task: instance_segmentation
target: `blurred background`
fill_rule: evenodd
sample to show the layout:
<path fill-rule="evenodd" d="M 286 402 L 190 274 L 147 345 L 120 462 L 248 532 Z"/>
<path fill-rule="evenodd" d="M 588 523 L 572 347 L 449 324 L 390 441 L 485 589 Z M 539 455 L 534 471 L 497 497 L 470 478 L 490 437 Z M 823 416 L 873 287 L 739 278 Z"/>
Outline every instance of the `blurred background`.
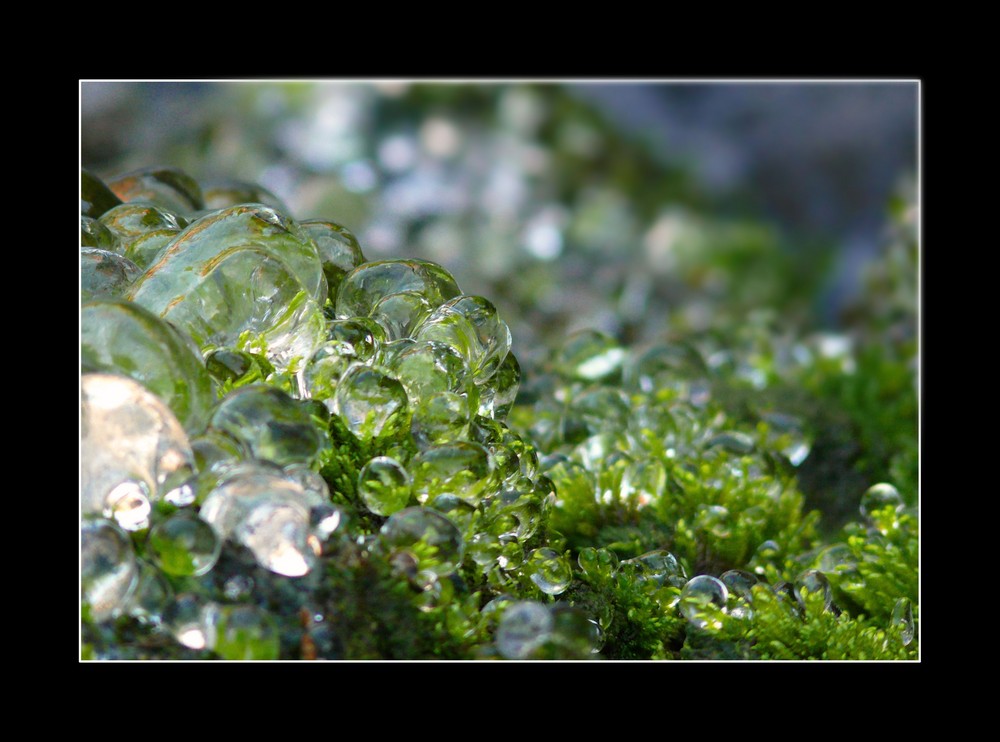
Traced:
<path fill-rule="evenodd" d="M 785 82 L 484 82 L 304 80 L 253 82 L 144 82 L 80 81 L 81 165 L 104 179 L 156 164 L 181 168 L 201 182 L 229 177 L 262 184 L 286 204 L 292 217 L 335 220 L 356 233 L 367 260 L 416 256 L 445 265 L 465 292 L 491 299 L 511 326 L 515 352 L 522 358 L 575 329 L 594 326 L 630 343 L 658 340 L 761 310 L 775 312 L 807 329 L 840 329 L 869 288 L 865 278 L 884 261 L 890 208 L 915 208 L 920 91 L 917 81 Z"/>

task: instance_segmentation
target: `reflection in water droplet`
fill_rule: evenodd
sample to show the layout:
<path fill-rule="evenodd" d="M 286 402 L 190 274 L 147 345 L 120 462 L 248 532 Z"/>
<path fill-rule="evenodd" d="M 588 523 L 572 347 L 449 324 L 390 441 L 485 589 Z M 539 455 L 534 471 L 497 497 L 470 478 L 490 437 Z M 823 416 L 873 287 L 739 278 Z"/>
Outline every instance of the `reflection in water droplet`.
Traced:
<path fill-rule="evenodd" d="M 915 632 L 912 603 L 907 597 L 900 597 L 895 604 L 891 616 L 891 625 L 900 628 L 900 636 L 904 646 L 908 645 L 914 640 Z"/>
<path fill-rule="evenodd" d="M 217 561 L 221 550 L 221 541 L 211 525 L 190 511 L 178 511 L 169 517 L 154 524 L 149 533 L 147 539 L 149 556 L 158 567 L 166 573 L 175 576 L 200 576 L 210 571 Z"/>
<path fill-rule="evenodd" d="M 397 512 L 390 516 L 380 531 L 380 539 L 390 554 L 407 553 L 415 558 L 418 570 L 429 570 L 439 577 L 444 577 L 454 572 L 460 565 L 464 551 L 464 542 L 461 533 L 447 516 L 430 508 L 412 507 Z"/>
<path fill-rule="evenodd" d="M 531 552 L 523 569 L 535 585 L 546 594 L 556 596 L 566 591 L 572 581 L 572 571 L 568 560 L 556 551 L 550 548 L 538 548 Z"/>
<path fill-rule="evenodd" d="M 139 576 L 139 569 L 129 537 L 123 530 L 111 521 L 102 519 L 85 520 L 81 525 L 81 551 L 80 555 L 81 571 L 81 599 L 89 604 L 91 615 L 95 621 L 103 621 L 118 615 L 126 605 L 136 588 Z"/>
<path fill-rule="evenodd" d="M 412 479 L 404 466 L 393 458 L 382 456 L 371 459 L 363 466 L 358 479 L 358 493 L 365 505 L 370 511 L 379 515 L 388 516 L 405 508 L 409 501 L 412 490 Z"/>
<path fill-rule="evenodd" d="M 700 575 L 689 580 L 682 590 L 679 603 L 680 611 L 692 626 L 704 630 L 719 630 L 722 626 L 722 618 L 726 612 L 726 606 L 728 598 L 728 590 L 723 582 L 716 578 L 706 575 Z"/>

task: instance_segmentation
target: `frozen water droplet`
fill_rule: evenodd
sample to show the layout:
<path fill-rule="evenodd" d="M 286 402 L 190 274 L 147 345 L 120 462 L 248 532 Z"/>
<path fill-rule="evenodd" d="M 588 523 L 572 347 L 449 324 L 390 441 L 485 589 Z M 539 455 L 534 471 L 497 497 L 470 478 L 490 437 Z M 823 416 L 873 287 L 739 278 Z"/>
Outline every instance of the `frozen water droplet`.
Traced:
<path fill-rule="evenodd" d="M 424 449 L 436 445 L 463 440 L 468 437 L 471 415 L 468 399 L 460 394 L 444 391 L 421 398 L 414 406 L 411 422 L 411 432 L 418 447 Z"/>
<path fill-rule="evenodd" d="M 523 569 L 535 585 L 546 594 L 556 596 L 566 591 L 572 581 L 572 571 L 568 560 L 562 555 L 550 548 L 537 548 L 530 553 Z"/>
<path fill-rule="evenodd" d="M 896 487 L 888 483 L 878 483 L 869 488 L 862 496 L 859 508 L 861 516 L 874 525 L 874 517 L 876 513 L 890 507 L 894 513 L 899 511 L 904 505 L 903 499 Z"/>
<path fill-rule="evenodd" d="M 744 570 L 734 569 L 724 572 L 719 578 L 727 587 L 730 592 L 746 600 L 752 599 L 752 587 L 759 582 L 755 575 Z"/>
<path fill-rule="evenodd" d="M 698 529 L 719 539 L 728 538 L 732 532 L 732 518 L 728 509 L 719 505 L 712 505 L 700 508 L 696 520 L 696 525 Z"/>
<path fill-rule="evenodd" d="M 483 497 L 496 493 L 499 483 L 486 449 L 480 444 L 469 441 L 458 441 L 429 447 L 413 458 L 409 466 L 413 479 L 413 486 L 417 501 L 423 504 L 442 494 L 456 495 L 472 504 L 477 504 Z"/>
<path fill-rule="evenodd" d="M 211 418 L 210 424 L 213 429 L 223 432 L 245 445 L 255 458 L 283 466 L 298 463 L 310 465 L 316 461 L 321 451 L 328 443 L 325 434 L 317 425 L 307 407 L 278 388 L 263 384 L 254 384 L 231 391 L 219 404 Z"/>
<path fill-rule="evenodd" d="M 832 588 L 827 577 L 818 569 L 810 569 L 799 575 L 795 581 L 795 589 L 804 604 L 808 595 L 821 594 L 824 610 L 831 610 L 833 606 L 833 595 Z"/>
<path fill-rule="evenodd" d="M 409 399 L 416 401 L 440 392 L 461 392 L 466 385 L 467 366 L 457 351 L 445 345 L 435 342 L 414 341 L 393 357 L 387 366 L 403 386 Z"/>
<path fill-rule="evenodd" d="M 180 511 L 154 524 L 147 537 L 148 551 L 151 559 L 165 573 L 176 576 L 202 576 L 213 568 L 219 557 L 221 549 L 221 540 L 211 526 L 195 514 L 188 511 Z"/>
<path fill-rule="evenodd" d="M 603 548 L 583 547 L 578 554 L 578 564 L 586 577 L 592 580 L 604 581 L 610 579 L 618 569 L 620 560 L 615 553 Z"/>
<path fill-rule="evenodd" d="M 820 555 L 819 565 L 819 569 L 826 573 L 837 574 L 850 572 L 856 569 L 857 563 L 855 558 L 849 546 L 842 543 L 832 545 L 824 550 Z"/>
<path fill-rule="evenodd" d="M 158 396 L 171 410 L 187 431 L 200 431 L 207 421 L 209 412 L 216 401 L 216 394 L 200 353 L 187 337 L 147 310 L 136 304 L 118 301 L 93 301 L 82 306 L 80 316 L 81 338 L 81 365 L 84 372 L 112 373 L 130 377 Z"/>
<path fill-rule="evenodd" d="M 704 360 L 695 348 L 683 343 L 661 343 L 653 346 L 633 356 L 625 367 L 625 382 L 631 388 L 651 393 L 664 389 L 674 390 L 680 398 L 689 400 L 703 392 L 697 386 L 708 374 L 708 368 Z"/>
<path fill-rule="evenodd" d="M 145 623 L 158 624 L 162 622 L 164 612 L 173 599 L 173 589 L 164 574 L 149 562 L 142 560 L 138 560 L 139 571 L 138 582 L 135 590 L 128 602 L 124 612 L 131 616 L 136 618 Z"/>
<path fill-rule="evenodd" d="M 692 626 L 702 630 L 719 630 L 722 626 L 722 619 L 726 612 L 726 606 L 728 598 L 728 590 L 725 584 L 717 578 L 706 575 L 698 575 L 687 582 L 681 592 L 679 604 L 681 612 Z"/>
<path fill-rule="evenodd" d="M 204 198 L 200 186 L 191 176 L 179 169 L 168 167 L 146 168 L 121 175 L 107 182 L 108 188 L 124 202 L 147 202 L 181 214 L 205 209 Z"/>
<path fill-rule="evenodd" d="M 371 459 L 363 466 L 358 479 L 358 493 L 365 505 L 370 511 L 379 515 L 388 516 L 405 508 L 409 502 L 412 492 L 412 479 L 404 466 L 393 458 L 382 456 Z"/>
<path fill-rule="evenodd" d="M 114 252 L 97 248 L 81 248 L 81 301 L 88 301 L 102 299 L 116 299 L 125 296 L 131 286 L 142 274 L 142 269 L 130 260 Z"/>
<path fill-rule="evenodd" d="M 553 620 L 553 624 L 546 658 L 571 660 L 576 659 L 588 659 L 598 652 L 602 643 L 602 633 L 596 621 L 592 620 L 579 608 L 562 603 L 555 603 L 549 609 Z"/>
<path fill-rule="evenodd" d="M 441 304 L 414 329 L 413 336 L 416 340 L 436 341 L 453 348 L 463 357 L 472 373 L 474 382 L 478 385 L 486 383 L 504 360 L 510 348 L 511 338 L 509 328 L 499 316 L 494 305 L 482 296 L 462 295 Z"/>
<path fill-rule="evenodd" d="M 307 220 L 300 223 L 312 238 L 316 246 L 327 281 L 329 301 L 335 306 L 341 282 L 347 274 L 365 262 L 361 248 L 354 234 L 343 226 L 334 222 L 322 220 Z"/>
<path fill-rule="evenodd" d="M 626 353 L 612 337 L 596 330 L 589 329 L 575 332 L 565 340 L 556 355 L 555 362 L 559 371 L 567 377 L 587 381 L 596 381 L 608 379 L 620 370 Z"/>
<path fill-rule="evenodd" d="M 666 469 L 661 459 L 648 457 L 629 464 L 622 476 L 619 492 L 622 499 L 631 504 L 637 509 L 641 509 L 657 501 L 665 491 L 667 480 Z"/>
<path fill-rule="evenodd" d="M 552 614 L 546 606 L 533 601 L 518 601 L 507 605 L 501 617 L 496 633 L 496 643 L 498 651 L 505 659 L 527 659 L 549 639 L 554 625 Z"/>
<path fill-rule="evenodd" d="M 167 608 L 164 614 L 164 623 L 171 634 L 180 644 L 191 649 L 199 650 L 212 649 L 215 639 L 215 627 L 218 616 L 218 604 L 193 593 L 181 593 L 176 596 L 174 600 Z"/>
<path fill-rule="evenodd" d="M 475 533 L 467 544 L 467 553 L 477 565 L 488 568 L 494 565 L 501 554 L 502 546 L 498 536 L 488 531 Z"/>
<path fill-rule="evenodd" d="M 140 526 L 144 521 L 150 504 L 159 500 L 178 478 L 187 478 L 193 471 L 193 454 L 186 434 L 171 410 L 157 397 L 140 384 L 126 377 L 106 374 L 84 374 L 81 383 L 82 400 L 81 417 L 81 509 L 84 514 L 113 514 L 127 524 Z"/>
<path fill-rule="evenodd" d="M 435 307 L 461 293 L 453 277 L 441 266 L 427 261 L 412 259 L 408 260 L 389 260 L 368 262 L 360 265 L 345 276 L 341 283 L 336 303 L 336 315 L 341 318 L 368 316 L 379 299 L 392 294 L 411 291 L 421 294 L 431 305 Z"/>
<path fill-rule="evenodd" d="M 521 368 L 513 352 L 508 352 L 504 359 L 493 375 L 482 387 L 478 414 L 500 421 L 505 420 L 511 409 L 518 393 L 521 377 Z"/>
<path fill-rule="evenodd" d="M 379 299 L 372 308 L 370 316 L 383 330 L 388 340 L 396 340 L 412 336 L 414 328 L 418 326 L 434 309 L 430 302 L 420 293 L 415 291 L 407 291 L 387 295 Z"/>
<path fill-rule="evenodd" d="M 637 582 L 651 581 L 658 586 L 667 584 L 682 588 L 687 581 L 687 577 L 682 566 L 673 554 L 665 550 L 654 550 L 636 557 L 622 561 L 618 569 L 632 572 Z"/>
<path fill-rule="evenodd" d="M 900 628 L 900 635 L 903 645 L 906 646 L 910 644 L 914 638 L 915 634 L 912 604 L 908 597 L 900 597 L 895 604 L 891 616 L 891 625 Z"/>
<path fill-rule="evenodd" d="M 139 569 L 129 536 L 111 521 L 102 519 L 92 519 L 81 522 L 81 599 L 89 604 L 92 618 L 96 621 L 103 621 L 119 615 L 126 606 L 136 588 L 139 576 Z"/>
<path fill-rule="evenodd" d="M 407 408 L 407 395 L 402 385 L 396 380 L 377 369 L 360 364 L 353 364 L 342 376 L 335 392 L 335 410 L 354 434 L 363 440 L 377 437 L 394 414 L 405 412 Z"/>
<path fill-rule="evenodd" d="M 234 471 L 206 497 L 201 507 L 200 516 L 211 525 L 221 537 L 234 540 L 250 549 L 260 565 L 276 573 L 295 577 L 304 575 L 310 570 L 315 554 L 309 543 L 310 529 L 310 508 L 324 504 L 317 494 L 309 491 L 279 471 L 269 471 L 263 467 L 248 466 Z"/>
<path fill-rule="evenodd" d="M 380 531 L 381 541 L 390 554 L 405 552 L 417 558 L 418 571 L 430 571 L 440 578 L 453 573 L 460 565 L 464 551 L 464 543 L 461 532 L 447 516 L 431 508 L 412 507 L 397 512 L 390 516 Z"/>

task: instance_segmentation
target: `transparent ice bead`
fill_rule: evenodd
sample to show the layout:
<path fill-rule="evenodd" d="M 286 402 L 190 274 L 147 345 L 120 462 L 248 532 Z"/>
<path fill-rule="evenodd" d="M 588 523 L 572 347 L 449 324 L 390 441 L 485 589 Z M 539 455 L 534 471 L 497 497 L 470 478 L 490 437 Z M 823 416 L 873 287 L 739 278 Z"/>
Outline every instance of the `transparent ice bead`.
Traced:
<path fill-rule="evenodd" d="M 186 482 L 194 472 L 194 458 L 187 435 L 172 411 L 156 396 L 136 381 L 123 376 L 94 373 L 83 375 L 81 381 L 81 509 L 84 514 L 100 514 L 136 528 L 141 527 L 152 504 Z"/>
<path fill-rule="evenodd" d="M 436 393 L 423 398 L 414 406 L 411 421 L 411 434 L 419 449 L 425 449 L 431 446 L 463 440 L 468 437 L 471 416 L 468 397 L 446 391 Z"/>
<path fill-rule="evenodd" d="M 255 605 L 224 605 L 219 607 L 213 626 L 214 632 L 211 649 L 224 660 L 259 661 L 278 659 L 280 651 L 279 630 L 274 620 L 267 611 Z"/>
<path fill-rule="evenodd" d="M 110 520 L 98 518 L 83 520 L 80 533 L 81 600 L 89 604 L 91 617 L 98 622 L 113 618 L 124 611 L 138 584 L 139 568 L 129 537 L 123 530 Z"/>
<path fill-rule="evenodd" d="M 681 592 L 679 604 L 681 612 L 691 625 L 698 629 L 711 631 L 721 629 L 728 598 L 728 589 L 722 581 L 714 577 L 706 575 L 699 575 L 688 581 L 684 586 Z"/>
<path fill-rule="evenodd" d="M 487 417 L 500 421 L 504 421 L 512 408 L 518 393 L 521 379 L 521 368 L 513 352 L 508 352 L 493 375 L 481 388 L 478 414 Z"/>
<path fill-rule="evenodd" d="M 569 378 L 584 381 L 599 381 L 611 378 L 615 374 L 620 372 L 626 353 L 614 338 L 597 330 L 588 329 L 576 332 L 567 337 L 556 353 L 554 361 L 559 372 Z"/>
<path fill-rule="evenodd" d="M 87 301 L 98 299 L 117 299 L 125 296 L 132 285 L 142 274 L 142 269 L 134 263 L 123 256 L 105 249 L 81 247 L 81 301 Z"/>
<path fill-rule="evenodd" d="M 511 338 L 508 326 L 499 316 L 493 304 L 483 297 L 470 295 L 463 295 L 442 303 L 413 330 L 414 339 L 440 342 L 456 350 L 465 360 L 477 385 L 485 384 L 493 375 L 505 358 L 510 348 Z"/>
<path fill-rule="evenodd" d="M 346 275 L 341 283 L 336 303 L 337 318 L 364 317 L 369 316 L 376 303 L 382 298 L 391 294 L 411 291 L 421 294 L 431 305 L 435 307 L 461 293 L 453 277 L 441 266 L 424 260 L 411 259 L 407 260 L 386 260 L 363 263 Z"/>
<path fill-rule="evenodd" d="M 392 417 L 406 412 L 408 403 L 406 391 L 398 381 L 377 368 L 355 363 L 346 370 L 340 380 L 335 391 L 333 411 L 341 417 L 351 432 L 362 440 L 377 437 Z"/>
<path fill-rule="evenodd" d="M 201 576 L 210 571 L 215 565 L 220 555 L 222 542 L 212 526 L 193 512 L 181 510 L 153 524 L 147 537 L 147 547 L 149 556 L 162 571 L 173 576 Z"/>
<path fill-rule="evenodd" d="M 473 504 L 477 504 L 483 497 L 494 493 L 499 483 L 497 479 L 487 450 L 480 444 L 468 440 L 430 446 L 413 458 L 408 467 L 413 477 L 414 494 L 421 505 L 441 494 L 455 495 Z"/>
<path fill-rule="evenodd" d="M 534 549 L 528 556 L 522 570 L 541 591 L 548 595 L 554 596 L 559 595 L 567 590 L 572 580 L 572 569 L 565 556 L 550 548 L 542 548 Z"/>
<path fill-rule="evenodd" d="M 554 626 L 553 616 L 548 607 L 535 601 L 516 601 L 507 605 L 504 609 L 497 627 L 495 640 L 498 651 L 504 658 L 515 660 L 528 659 L 549 640 Z"/>
<path fill-rule="evenodd" d="M 327 282 L 329 299 L 335 306 L 341 283 L 348 273 L 365 262 L 365 259 L 358 241 L 353 233 L 345 227 L 335 222 L 324 220 L 305 220 L 300 224 L 311 236 L 317 248 Z"/>
<path fill-rule="evenodd" d="M 380 456 L 369 460 L 360 471 L 357 485 L 358 493 L 365 505 L 370 511 L 379 515 L 388 516 L 405 508 L 409 502 L 412 492 L 412 479 L 404 466 L 392 457 Z"/>
<path fill-rule="evenodd" d="M 416 572 L 430 571 L 438 577 L 445 577 L 456 571 L 461 563 L 464 552 L 464 542 L 461 532 L 449 518 L 434 509 L 421 507 L 410 507 L 397 512 L 390 516 L 380 531 L 380 540 L 390 556 L 406 553 L 416 560 Z"/>

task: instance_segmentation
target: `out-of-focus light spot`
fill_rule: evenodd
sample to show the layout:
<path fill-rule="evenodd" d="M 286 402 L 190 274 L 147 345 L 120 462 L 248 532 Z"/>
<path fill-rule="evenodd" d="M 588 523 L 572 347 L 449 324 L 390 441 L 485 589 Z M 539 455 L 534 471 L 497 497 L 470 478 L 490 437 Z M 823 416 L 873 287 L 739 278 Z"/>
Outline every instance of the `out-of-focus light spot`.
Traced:
<path fill-rule="evenodd" d="M 517 213 L 527 194 L 528 188 L 523 179 L 521 171 L 508 164 L 500 162 L 491 170 L 482 193 L 482 206 L 488 213 L 500 215 L 512 215 Z"/>
<path fill-rule="evenodd" d="M 296 190 L 297 173 L 296 169 L 287 165 L 276 164 L 265 168 L 258 177 L 258 181 L 262 186 L 287 203 L 291 201 L 290 195 Z"/>
<path fill-rule="evenodd" d="M 377 92 L 385 97 L 394 98 L 398 98 L 402 96 L 409 90 L 410 86 L 409 82 L 401 81 L 386 80 L 373 82 L 373 86 Z"/>
<path fill-rule="evenodd" d="M 838 334 L 829 333 L 820 335 L 817 339 L 818 350 L 823 357 L 830 358 L 836 358 L 845 356 L 850 352 L 851 346 L 850 340 L 847 336 Z"/>
<path fill-rule="evenodd" d="M 527 251 L 534 257 L 545 261 L 554 260 L 562 254 L 564 244 L 563 231 L 567 218 L 565 211 L 560 208 L 551 206 L 543 209 L 528 221 L 525 228 L 524 244 Z"/>
<path fill-rule="evenodd" d="M 418 153 L 416 144 L 412 136 L 401 134 L 389 136 L 379 144 L 377 156 L 380 165 L 388 172 L 397 173 L 404 171 L 412 167 L 416 163 Z"/>
<path fill-rule="evenodd" d="M 384 220 L 379 220 L 371 224 L 364 230 L 362 243 L 365 247 L 365 254 L 376 253 L 384 255 L 397 253 L 402 249 L 403 237 L 403 231 L 397 223 Z"/>
<path fill-rule="evenodd" d="M 443 220 L 437 220 L 430 223 L 420 232 L 419 241 L 421 248 L 421 254 L 426 254 L 430 259 L 443 264 L 456 266 L 455 270 L 459 270 L 463 262 L 463 242 L 461 229 L 449 221 Z"/>
<path fill-rule="evenodd" d="M 342 178 L 345 188 L 356 193 L 366 193 L 374 189 L 378 183 L 377 173 L 370 163 L 364 160 L 356 160 L 346 164 L 342 170 Z"/>
<path fill-rule="evenodd" d="M 650 266 L 657 272 L 663 273 L 672 270 L 676 263 L 674 248 L 682 230 L 682 223 L 676 214 L 664 214 L 658 218 L 645 234 L 643 238 L 643 246 Z"/>
<path fill-rule="evenodd" d="M 420 134 L 421 145 L 431 155 L 440 158 L 446 158 L 456 154 L 462 144 L 462 138 L 459 129 L 451 122 L 443 118 L 433 117 L 427 119 L 421 127 Z"/>
<path fill-rule="evenodd" d="M 591 156 L 597 153 L 600 143 L 600 137 L 594 129 L 580 121 L 570 120 L 559 130 L 559 144 L 567 150 L 581 156 Z"/>
<path fill-rule="evenodd" d="M 499 103 L 499 116 L 503 125 L 524 133 L 530 133 L 537 129 L 545 115 L 545 107 L 538 95 L 527 89 L 514 87 L 509 89 L 503 93 Z"/>

